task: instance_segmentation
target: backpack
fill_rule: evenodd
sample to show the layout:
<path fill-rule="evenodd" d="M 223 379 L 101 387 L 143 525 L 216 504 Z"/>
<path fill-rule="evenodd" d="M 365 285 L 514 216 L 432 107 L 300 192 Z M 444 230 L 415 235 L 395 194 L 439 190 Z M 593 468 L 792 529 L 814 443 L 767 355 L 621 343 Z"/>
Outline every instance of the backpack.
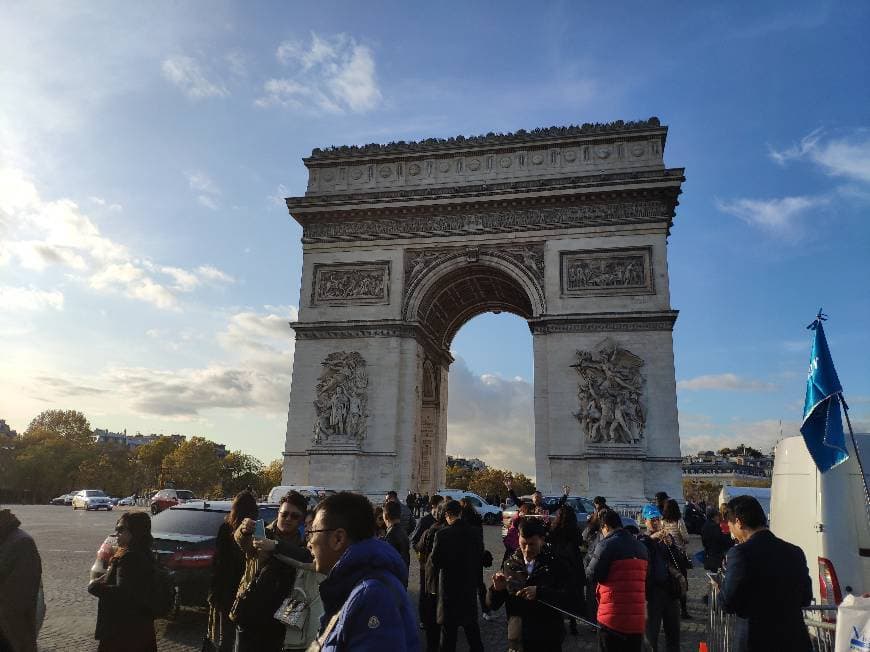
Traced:
<path fill-rule="evenodd" d="M 177 606 L 176 602 L 177 590 L 168 570 L 159 562 L 155 562 L 153 571 L 151 593 L 149 597 L 148 604 L 149 608 L 154 616 L 158 618 L 169 618 Z"/>

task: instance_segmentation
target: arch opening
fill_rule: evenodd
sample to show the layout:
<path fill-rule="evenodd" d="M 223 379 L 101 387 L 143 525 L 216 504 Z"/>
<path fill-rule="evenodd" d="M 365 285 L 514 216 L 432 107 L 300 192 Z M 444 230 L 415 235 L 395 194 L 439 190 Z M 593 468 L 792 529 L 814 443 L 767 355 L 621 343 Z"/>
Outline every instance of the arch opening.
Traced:
<path fill-rule="evenodd" d="M 424 294 L 417 310 L 417 318 L 430 332 L 438 345 L 444 350 L 449 350 L 454 337 L 460 328 L 467 322 L 478 315 L 489 312 L 498 313 L 507 312 L 527 320 L 533 317 L 535 311 L 526 289 L 514 278 L 502 269 L 478 263 L 466 265 L 446 272 Z"/>

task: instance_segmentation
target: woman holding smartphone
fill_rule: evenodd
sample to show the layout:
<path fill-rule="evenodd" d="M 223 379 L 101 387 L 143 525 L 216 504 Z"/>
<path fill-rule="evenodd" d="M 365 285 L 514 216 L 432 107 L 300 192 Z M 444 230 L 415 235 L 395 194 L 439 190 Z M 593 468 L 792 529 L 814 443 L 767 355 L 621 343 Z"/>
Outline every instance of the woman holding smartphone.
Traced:
<path fill-rule="evenodd" d="M 152 611 L 146 600 L 151 591 L 154 580 L 154 558 L 152 553 L 151 518 L 145 511 L 125 512 L 116 523 L 116 529 L 118 548 L 111 560 L 107 572 L 89 584 L 88 591 L 99 599 L 95 638 L 99 641 L 98 652 L 153 652 L 157 650 Z"/>

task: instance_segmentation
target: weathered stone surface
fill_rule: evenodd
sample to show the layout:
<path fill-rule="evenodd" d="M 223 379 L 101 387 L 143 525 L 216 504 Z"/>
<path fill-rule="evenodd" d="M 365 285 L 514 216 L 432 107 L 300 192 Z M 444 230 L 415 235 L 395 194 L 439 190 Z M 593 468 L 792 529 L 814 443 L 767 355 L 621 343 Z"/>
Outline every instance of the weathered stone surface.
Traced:
<path fill-rule="evenodd" d="M 300 308 L 285 452 L 285 482 L 356 489 L 376 496 L 389 489 L 431 491 L 443 486 L 446 451 L 446 415 L 451 339 L 465 322 L 484 311 L 507 311 L 527 319 L 533 336 L 536 480 L 547 492 L 568 484 L 582 492 L 606 495 L 614 502 L 641 502 L 660 489 L 679 496 L 679 449 L 672 336 L 676 313 L 670 305 L 666 244 L 683 178 L 683 169 L 665 169 L 662 154 L 668 129 L 653 121 L 552 129 L 464 139 L 316 150 L 305 162 L 311 175 L 306 196 L 286 200 L 292 216 L 303 226 L 303 304 Z M 367 375 L 365 437 L 327 432 L 350 411 L 350 400 L 323 393 L 323 363 L 352 351 L 364 361 Z"/>

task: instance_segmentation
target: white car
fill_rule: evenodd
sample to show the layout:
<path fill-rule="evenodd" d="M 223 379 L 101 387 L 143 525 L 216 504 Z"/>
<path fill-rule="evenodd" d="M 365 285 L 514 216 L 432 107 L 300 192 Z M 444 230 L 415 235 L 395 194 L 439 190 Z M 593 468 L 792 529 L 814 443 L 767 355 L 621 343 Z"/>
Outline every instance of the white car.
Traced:
<path fill-rule="evenodd" d="M 498 506 L 489 505 L 480 495 L 473 492 L 454 489 L 443 489 L 436 492 L 439 495 L 443 496 L 445 499 L 458 501 L 464 498 L 468 499 L 483 519 L 483 522 L 490 525 L 500 523 L 502 516 L 502 509 Z"/>
<path fill-rule="evenodd" d="M 86 511 L 91 510 L 105 509 L 110 512 L 113 508 L 110 497 L 100 490 L 80 490 L 74 494 L 72 501 L 72 508 L 76 510 L 83 507 Z"/>

